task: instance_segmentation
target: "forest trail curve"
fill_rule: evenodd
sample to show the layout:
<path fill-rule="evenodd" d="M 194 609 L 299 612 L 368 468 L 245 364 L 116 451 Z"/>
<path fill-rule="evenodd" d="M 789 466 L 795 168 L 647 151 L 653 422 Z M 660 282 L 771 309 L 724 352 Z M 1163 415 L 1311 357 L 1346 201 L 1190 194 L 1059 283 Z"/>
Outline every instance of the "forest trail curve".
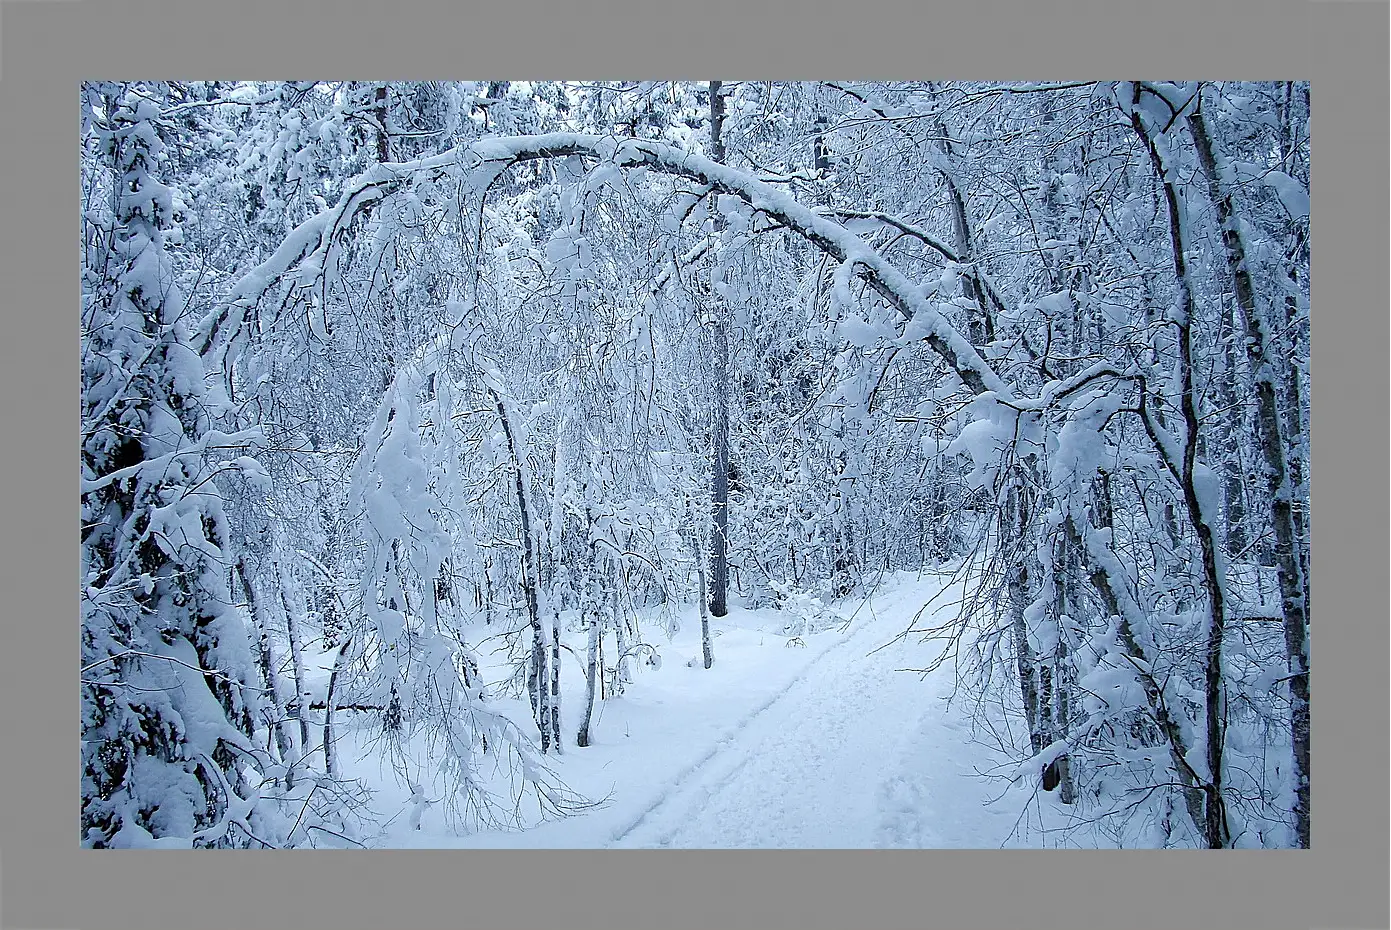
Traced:
<path fill-rule="evenodd" d="M 896 801 L 920 785 L 923 773 L 901 771 L 904 764 L 924 765 L 924 735 L 955 729 L 941 714 L 941 687 L 928 679 L 910 670 L 925 667 L 940 649 L 914 635 L 901 636 L 918 605 L 880 602 L 878 613 L 866 608 L 854 621 L 846 638 L 823 652 L 787 687 L 742 722 L 656 801 L 636 822 L 616 835 L 613 845 L 623 847 L 738 848 L 862 848 L 921 844 L 934 833 L 929 825 L 902 822 L 910 811 Z"/>

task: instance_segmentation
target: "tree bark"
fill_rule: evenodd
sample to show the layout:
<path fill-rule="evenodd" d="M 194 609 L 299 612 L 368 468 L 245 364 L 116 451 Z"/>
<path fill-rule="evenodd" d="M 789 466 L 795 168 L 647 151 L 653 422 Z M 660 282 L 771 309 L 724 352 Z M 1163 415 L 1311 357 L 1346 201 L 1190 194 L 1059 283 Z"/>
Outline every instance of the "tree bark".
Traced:
<path fill-rule="evenodd" d="M 561 711 L 560 680 L 561 658 L 561 628 L 559 608 L 552 597 L 550 655 L 550 667 L 549 671 L 550 687 L 548 706 L 550 717 L 550 739 L 557 753 L 563 752 L 563 742 L 561 734 Z"/>
<path fill-rule="evenodd" d="M 287 624 L 287 634 L 291 652 L 292 670 L 296 691 L 296 696 L 293 704 L 295 716 L 298 720 L 302 746 L 306 752 L 309 745 L 309 723 L 306 712 L 305 704 L 308 688 L 304 667 L 299 626 L 299 613 L 293 609 L 286 591 L 281 567 L 277 564 L 275 568 L 276 579 Z"/>
<path fill-rule="evenodd" d="M 708 670 L 713 664 L 713 652 L 708 603 L 707 576 L 702 557 L 705 548 L 703 534 L 695 528 L 695 561 L 698 584 L 698 602 L 700 611 L 701 625 L 702 658 L 704 667 Z"/>
<path fill-rule="evenodd" d="M 262 604 L 243 559 L 238 559 L 235 566 L 236 573 L 247 596 L 256 634 L 257 659 L 266 692 L 277 719 L 273 722 L 276 744 L 282 762 L 286 767 L 285 788 L 292 791 L 294 784 L 293 764 L 297 761 L 293 738 L 287 729 L 286 706 L 280 695 L 269 631 Z"/>
<path fill-rule="evenodd" d="M 522 548 L 522 581 L 529 621 L 532 631 L 532 644 L 527 680 L 529 698 L 540 734 L 542 753 L 548 752 L 551 747 L 552 734 L 557 718 L 551 711 L 550 694 L 553 684 L 548 687 L 546 633 L 540 613 L 539 585 L 540 579 L 533 520 L 524 482 L 521 453 L 516 444 L 509 417 L 500 394 L 490 388 L 512 459 L 514 478 L 514 490 L 519 514 Z"/>
<path fill-rule="evenodd" d="M 1239 404 L 1237 394 L 1237 360 L 1233 337 L 1233 313 L 1230 307 L 1223 307 L 1219 329 L 1219 337 L 1226 375 L 1217 379 L 1224 415 L 1222 419 L 1226 454 L 1222 463 L 1226 528 L 1226 551 L 1229 559 L 1242 558 L 1248 546 L 1246 492 L 1244 477 L 1244 406 Z"/>
<path fill-rule="evenodd" d="M 586 660 L 586 694 L 581 723 L 577 735 L 576 743 L 581 749 L 590 745 L 590 731 L 597 687 L 602 670 L 600 666 L 599 649 L 602 632 L 601 622 L 602 614 L 599 609 L 595 581 L 599 569 L 598 562 L 597 544 L 593 537 L 594 527 L 591 514 L 586 507 L 586 528 L 589 534 L 590 570 L 585 584 L 584 613 L 588 615 L 588 638 Z"/>
<path fill-rule="evenodd" d="M 1246 347 L 1257 394 L 1257 438 L 1265 458 L 1267 491 L 1270 495 L 1278 579 L 1280 585 L 1291 698 L 1290 714 L 1294 763 L 1296 835 L 1300 847 L 1308 848 L 1310 839 L 1309 742 L 1310 711 L 1308 661 L 1309 649 L 1304 584 L 1294 512 L 1284 430 L 1277 397 L 1272 340 L 1257 301 L 1233 196 L 1226 182 L 1199 105 L 1188 117 L 1188 124 L 1207 183 L 1208 194 L 1217 213 L 1230 276 L 1245 326 Z"/>
<path fill-rule="evenodd" d="M 1029 731 L 1031 749 L 1036 754 L 1042 751 L 1046 744 L 1040 725 L 1039 686 L 1036 667 L 1037 660 L 1029 643 L 1025 615 L 1029 602 L 1029 576 L 1028 565 L 1031 559 L 1025 544 L 1016 564 L 1009 568 L 1006 582 L 1009 598 L 1011 630 L 1026 722 Z M 1000 521 L 1001 540 L 1024 540 L 1023 532 L 1029 521 L 1027 505 L 1020 478 L 1016 475 L 1011 477 Z"/>
<path fill-rule="evenodd" d="M 387 163 L 391 161 L 390 141 L 389 132 L 387 126 L 388 113 L 387 104 L 387 86 L 383 83 L 375 87 L 373 98 L 374 105 L 373 114 L 377 124 L 376 129 L 377 155 L 379 163 Z"/>
<path fill-rule="evenodd" d="M 332 779 L 339 778 L 336 756 L 334 728 L 335 698 L 338 682 L 346 654 L 352 643 L 352 636 L 348 635 L 344 640 L 337 653 L 329 678 L 327 687 L 324 712 L 323 741 L 325 761 L 325 772 Z"/>
<path fill-rule="evenodd" d="M 1192 325 L 1195 312 L 1195 295 L 1186 257 L 1188 248 L 1182 215 L 1181 196 L 1159 146 L 1159 134 L 1152 133 L 1139 112 L 1138 103 L 1143 87 L 1135 84 L 1131 123 L 1147 150 L 1163 193 L 1168 216 L 1171 252 L 1179 291 L 1179 304 L 1173 327 L 1177 330 L 1178 376 L 1181 383 L 1180 411 L 1184 426 L 1181 462 L 1165 461 L 1180 487 L 1190 523 L 1199 542 L 1203 575 L 1209 596 L 1210 618 L 1206 641 L 1203 687 L 1208 784 L 1204 787 L 1206 802 L 1202 829 L 1208 848 L 1223 848 L 1230 838 L 1226 823 L 1223 784 L 1224 738 L 1226 715 L 1223 675 L 1223 644 L 1226 616 L 1224 590 L 1217 563 L 1217 542 L 1210 521 L 1213 515 L 1203 514 L 1194 479 L 1199 430 L 1192 358 Z"/>
<path fill-rule="evenodd" d="M 715 418 L 713 434 L 712 495 L 713 531 L 711 535 L 710 570 L 710 613 L 716 617 L 723 617 L 728 613 L 727 601 L 729 576 L 728 559 L 729 419 L 728 383 L 729 379 L 729 344 L 723 302 L 712 288 L 712 329 L 714 340 L 714 392 Z M 724 115 L 724 100 L 720 93 L 721 81 L 711 81 L 709 85 L 712 160 L 722 164 L 726 155 L 721 134 Z M 712 660 L 707 659 L 707 669 Z"/>

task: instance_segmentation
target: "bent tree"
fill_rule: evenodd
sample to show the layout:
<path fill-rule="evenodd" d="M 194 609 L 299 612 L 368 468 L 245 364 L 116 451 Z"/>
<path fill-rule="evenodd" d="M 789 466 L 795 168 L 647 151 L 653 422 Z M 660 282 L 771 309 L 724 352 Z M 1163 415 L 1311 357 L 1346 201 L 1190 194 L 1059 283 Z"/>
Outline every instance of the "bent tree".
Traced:
<path fill-rule="evenodd" d="M 1274 85 L 1076 84 L 706 84 L 580 86 L 495 84 L 473 88 L 427 84 L 239 89 L 251 112 L 233 117 L 228 88 L 202 87 L 207 111 L 275 137 L 299 201 L 259 194 L 254 264 L 204 253 L 230 270 L 185 337 L 213 381 L 258 398 L 255 357 L 287 357 L 321 379 L 337 359 L 362 356 L 370 370 L 324 382 L 322 410 L 304 393 L 291 432 L 340 417 L 338 439 L 316 441 L 321 481 L 334 457 L 352 462 L 343 514 L 365 544 L 356 552 L 316 530 L 319 601 L 338 604 L 342 705 L 376 709 L 389 742 L 431 733 L 464 809 L 488 814 L 482 757 L 506 752 L 546 813 L 574 804 L 541 762 L 561 747 L 562 612 L 574 608 L 588 634 L 580 746 L 593 741 L 595 693 L 622 683 L 643 646 L 638 609 L 689 595 L 691 570 L 717 618 L 729 597 L 846 592 L 844 572 L 911 567 L 982 544 L 991 556 L 957 634 L 972 626 L 983 675 L 1004 662 L 1030 735 L 1017 776 L 1115 823 L 1127 842 L 1216 846 L 1307 844 L 1307 616 L 1296 488 L 1281 460 L 1293 445 L 1280 417 L 1304 418 L 1272 347 L 1304 345 L 1298 331 L 1270 335 L 1262 304 L 1283 306 L 1295 324 L 1307 318 L 1306 275 L 1290 274 L 1289 241 L 1298 241 L 1301 149 L 1288 141 L 1295 96 Z M 470 645 L 496 621 L 537 727 L 525 735 L 492 707 Z M 1267 470 L 1273 503 L 1229 507 L 1217 461 L 1254 434 Z M 1264 584 L 1273 564 L 1283 607 L 1287 674 L 1270 674 Z M 1245 328 L 1245 363 L 1209 350 L 1235 307 Z M 244 407 L 245 425 L 279 429 L 285 422 Z M 227 178 L 216 152 L 189 173 Z M 611 672 L 602 658 L 609 635 L 618 656 Z M 166 100 L 165 113 L 204 112 Z"/>

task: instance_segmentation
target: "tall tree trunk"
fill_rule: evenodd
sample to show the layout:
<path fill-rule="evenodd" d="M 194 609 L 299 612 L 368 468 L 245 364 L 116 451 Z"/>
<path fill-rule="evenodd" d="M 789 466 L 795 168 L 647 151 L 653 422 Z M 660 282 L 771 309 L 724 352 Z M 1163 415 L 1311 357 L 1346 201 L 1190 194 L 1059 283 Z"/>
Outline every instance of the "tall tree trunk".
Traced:
<path fill-rule="evenodd" d="M 701 528 L 702 519 L 697 517 L 692 520 L 694 536 L 693 544 L 698 584 L 698 600 L 701 622 L 701 635 L 703 666 L 708 669 L 713 666 L 713 650 L 711 633 L 707 575 L 703 559 L 703 554 L 707 547 L 706 533 Z"/>
<path fill-rule="evenodd" d="M 706 572 L 698 560 L 697 567 L 698 587 L 702 634 L 702 659 L 704 668 L 709 669 L 713 664 L 713 654 L 710 630 L 709 613 L 707 606 L 707 581 Z"/>
<path fill-rule="evenodd" d="M 1226 551 L 1229 559 L 1242 557 L 1248 546 L 1246 494 L 1243 461 L 1245 407 L 1237 401 L 1237 360 L 1233 334 L 1233 310 L 1228 307 L 1223 307 L 1219 329 L 1219 339 L 1225 371 L 1217 380 L 1223 413 L 1222 418 L 1223 445 L 1226 453 L 1221 464 L 1223 479 L 1226 528 Z"/>
<path fill-rule="evenodd" d="M 729 440 L 729 342 L 723 302 L 716 293 L 711 293 L 714 304 L 712 309 L 715 363 L 714 384 L 715 419 L 713 432 L 712 495 L 713 531 L 711 535 L 710 570 L 710 613 L 716 617 L 726 616 L 729 576 L 727 547 L 728 541 Z M 712 80 L 709 84 L 711 142 L 711 159 L 722 164 L 726 155 L 721 134 L 724 115 L 724 100 L 720 93 L 722 82 Z"/>
<path fill-rule="evenodd" d="M 1275 534 L 1275 553 L 1282 604 L 1291 699 L 1291 723 L 1294 763 L 1296 835 L 1300 847 L 1309 847 L 1310 796 L 1308 634 L 1303 572 L 1300 561 L 1284 430 L 1277 397 L 1275 367 L 1279 360 L 1271 352 L 1274 346 L 1258 303 L 1233 198 L 1204 120 L 1200 103 L 1187 119 L 1200 164 L 1206 177 L 1208 194 L 1217 213 L 1231 281 L 1245 325 L 1247 354 L 1257 394 L 1257 438 L 1263 452 Z"/>
<path fill-rule="evenodd" d="M 546 630 L 541 616 L 539 590 L 540 580 L 539 565 L 533 519 L 526 491 L 521 454 L 517 447 L 509 416 L 500 394 L 490 388 L 499 416 L 512 461 L 514 476 L 514 490 L 519 514 L 522 548 L 522 580 L 529 622 L 532 632 L 532 644 L 527 677 L 528 694 L 540 735 L 542 753 L 549 751 L 557 718 L 551 712 L 550 692 L 556 686 L 548 682 Z M 559 678 L 557 666 L 553 678 Z"/>
<path fill-rule="evenodd" d="M 551 626 L 549 684 L 550 688 L 548 704 L 551 742 L 557 753 L 563 752 L 563 742 L 561 734 L 561 708 L 560 685 L 561 653 L 561 626 L 559 606 L 551 596 Z"/>
<path fill-rule="evenodd" d="M 1134 84 L 1131 114 L 1132 125 L 1147 150 L 1163 193 L 1168 217 L 1170 245 L 1179 297 L 1174 324 L 1178 354 L 1177 375 L 1181 385 L 1180 410 L 1184 426 L 1180 462 L 1165 461 L 1182 492 L 1190 523 L 1199 541 L 1203 574 L 1210 607 L 1204 667 L 1204 707 L 1208 777 L 1203 825 L 1204 839 L 1209 848 L 1223 848 L 1231 838 L 1226 824 L 1223 776 L 1224 742 L 1226 715 L 1223 673 L 1223 645 L 1226 621 L 1224 590 L 1217 563 L 1217 541 L 1210 521 L 1216 516 L 1203 513 L 1195 481 L 1196 457 L 1199 438 L 1199 425 L 1192 359 L 1192 327 L 1195 314 L 1195 293 L 1187 263 L 1188 247 L 1180 193 L 1176 188 L 1176 175 L 1171 171 L 1159 146 L 1163 134 L 1152 132 L 1140 114 L 1139 101 L 1143 88 Z"/>
<path fill-rule="evenodd" d="M 1070 678 L 1066 673 L 1063 633 L 1063 624 L 1067 618 L 1075 616 L 1078 600 L 1075 596 L 1074 566 L 1079 556 L 1065 534 L 1053 540 L 1050 570 L 1052 578 L 1053 598 L 1048 617 L 1054 626 L 1054 642 L 1050 654 L 1036 656 L 1036 667 L 1039 680 L 1039 724 L 1045 746 L 1067 735 L 1067 711 L 1070 701 L 1069 688 Z M 1068 756 L 1061 755 L 1044 769 L 1044 790 L 1058 789 L 1061 800 L 1070 804 L 1075 793 Z"/>
<path fill-rule="evenodd" d="M 244 559 L 238 559 L 235 565 L 235 571 L 247 596 L 256 634 L 257 660 L 266 693 L 270 700 L 271 709 L 276 719 L 272 722 L 277 748 L 282 762 L 286 767 L 285 788 L 292 791 L 294 784 L 293 764 L 297 761 L 293 738 L 288 728 L 286 704 L 281 697 L 268 625 L 266 621 L 264 606 L 252 582 L 250 573 L 246 567 Z"/>
<path fill-rule="evenodd" d="M 580 748 L 590 746 L 590 731 L 597 687 L 602 670 L 599 655 L 600 639 L 602 635 L 602 613 L 599 608 L 595 582 L 599 570 L 597 544 L 594 538 L 594 526 L 590 511 L 586 507 L 586 528 L 589 536 L 590 568 L 586 582 L 582 610 L 588 619 L 588 638 L 586 660 L 586 696 L 576 742 Z"/>
<path fill-rule="evenodd" d="M 1308 453 L 1303 411 L 1307 391 L 1298 365 L 1294 363 L 1301 319 L 1297 293 L 1299 286 L 1299 266 L 1308 264 L 1308 241 L 1301 228 L 1291 250 L 1288 278 L 1291 292 L 1285 299 L 1285 326 L 1286 340 L 1281 356 L 1288 360 L 1282 385 L 1286 415 L 1286 437 L 1290 480 L 1297 499 L 1292 502 L 1292 514 L 1304 588 L 1304 609 L 1306 620 L 1309 616 L 1310 578 L 1309 552 L 1310 540 L 1309 520 L 1306 511 L 1300 504 L 1307 499 L 1305 464 Z"/>
<path fill-rule="evenodd" d="M 309 723 L 307 713 L 308 689 L 303 660 L 300 631 L 300 612 L 293 608 L 286 589 L 281 567 L 277 562 L 275 566 L 276 580 L 286 621 L 288 638 L 291 652 L 292 670 L 296 693 L 293 703 L 293 711 L 298 721 L 303 751 L 307 751 L 309 744 Z"/>
<path fill-rule="evenodd" d="M 1029 732 L 1031 749 L 1036 755 L 1047 745 L 1040 726 L 1040 704 L 1036 657 L 1029 643 L 1026 616 L 1029 599 L 1029 566 L 1033 558 L 1025 544 L 1020 546 L 1017 563 L 1008 568 L 1006 582 L 1009 599 L 1011 631 L 1026 722 Z M 1023 542 L 1029 521 L 1028 506 L 1021 478 L 1016 474 L 1011 476 L 1000 518 L 1000 538 L 1002 544 L 1009 540 Z"/>
<path fill-rule="evenodd" d="M 390 138 L 387 124 L 388 116 L 388 93 L 386 84 L 382 83 L 375 87 L 373 98 L 374 103 L 373 114 L 376 124 L 377 159 L 381 163 L 387 163 L 391 161 Z"/>
<path fill-rule="evenodd" d="M 619 592 L 615 590 L 612 594 L 613 601 L 612 606 L 616 647 L 615 672 L 613 683 L 612 693 L 616 695 L 622 694 L 625 686 L 631 679 L 628 663 L 628 646 L 626 625 L 620 612 Z"/>
<path fill-rule="evenodd" d="M 1281 385 L 1284 405 L 1289 474 L 1296 496 L 1293 512 L 1300 563 L 1304 585 L 1304 613 L 1308 619 L 1310 582 L 1308 517 L 1300 503 L 1307 498 L 1305 463 L 1308 454 L 1303 415 L 1307 387 L 1294 360 L 1299 342 L 1298 332 L 1308 321 L 1301 319 L 1299 295 L 1300 291 L 1299 268 L 1308 266 L 1309 256 L 1308 237 L 1302 223 L 1296 222 L 1287 252 L 1288 291 L 1285 300 L 1284 339 L 1280 349 L 1287 361 Z M 1283 170 L 1307 184 L 1307 179 L 1295 165 L 1300 145 L 1294 82 L 1284 82 L 1280 127 L 1280 151 Z M 1309 88 L 1304 84 L 1301 95 L 1305 120 L 1309 115 Z"/>
<path fill-rule="evenodd" d="M 337 652 L 327 685 L 323 730 L 323 742 L 325 761 L 325 771 L 329 778 L 336 779 L 339 775 L 335 742 L 334 721 L 336 691 L 347 653 L 352 643 L 352 636 L 348 635 L 344 639 Z"/>

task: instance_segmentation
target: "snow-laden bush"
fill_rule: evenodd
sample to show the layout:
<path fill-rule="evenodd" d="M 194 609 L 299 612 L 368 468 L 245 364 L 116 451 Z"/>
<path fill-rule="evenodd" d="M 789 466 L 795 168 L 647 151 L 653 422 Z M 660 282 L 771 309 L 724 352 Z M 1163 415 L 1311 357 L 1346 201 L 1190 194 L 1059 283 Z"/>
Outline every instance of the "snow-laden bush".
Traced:
<path fill-rule="evenodd" d="M 835 610 L 829 607 L 816 595 L 802 588 L 777 582 L 770 583 L 778 594 L 778 608 L 789 616 L 782 632 L 791 637 L 802 637 L 829 629 L 842 623 L 843 619 Z"/>

